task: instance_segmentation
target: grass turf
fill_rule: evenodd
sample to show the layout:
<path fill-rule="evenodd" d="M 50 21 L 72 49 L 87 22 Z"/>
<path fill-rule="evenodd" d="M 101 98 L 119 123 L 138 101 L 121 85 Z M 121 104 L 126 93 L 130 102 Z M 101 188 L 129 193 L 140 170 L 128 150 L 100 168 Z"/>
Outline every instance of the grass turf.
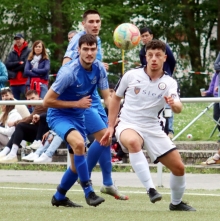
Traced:
<path fill-rule="evenodd" d="M 163 198 L 159 203 L 151 204 L 143 188 L 120 188 L 120 190 L 128 194 L 130 198 L 128 201 L 122 201 L 116 200 L 112 197 L 107 195 L 102 195 L 106 201 L 96 208 L 88 206 L 85 201 L 82 190 L 78 185 L 73 187 L 72 191 L 68 192 L 68 197 L 74 201 L 84 206 L 83 208 L 75 208 L 53 207 L 50 202 L 52 196 L 55 191 L 56 187 L 55 185 L 33 184 L 20 184 L 2 183 L 0 189 L 0 198 L 1 202 L 0 211 L 0 220 L 3 221 L 14 220 L 18 221 L 23 220 L 39 221 L 70 220 L 84 221 L 88 220 L 95 221 L 111 221 L 124 220 L 128 221 L 159 220 L 185 220 L 183 221 L 190 220 L 213 220 L 211 221 L 219 220 L 219 213 L 220 191 L 216 190 L 209 191 L 203 190 L 187 190 L 183 200 L 188 201 L 191 205 L 197 209 L 197 212 L 177 212 L 169 211 L 168 207 L 170 200 L 170 192 L 168 189 L 158 188 L 159 192 L 163 193 Z M 100 194 L 97 187 L 95 187 L 96 192 Z"/>

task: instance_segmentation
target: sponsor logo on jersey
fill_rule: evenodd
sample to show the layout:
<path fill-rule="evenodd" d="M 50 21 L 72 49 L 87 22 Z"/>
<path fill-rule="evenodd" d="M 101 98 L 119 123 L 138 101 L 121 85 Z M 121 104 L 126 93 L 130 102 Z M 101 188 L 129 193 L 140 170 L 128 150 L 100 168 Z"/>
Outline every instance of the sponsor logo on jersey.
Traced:
<path fill-rule="evenodd" d="M 95 76 L 92 81 L 91 84 L 96 84 L 97 82 L 97 77 Z"/>
<path fill-rule="evenodd" d="M 161 90 L 165 90 L 166 86 L 166 84 L 162 82 L 160 84 L 159 82 L 158 88 Z"/>
<path fill-rule="evenodd" d="M 138 94 L 139 93 L 141 88 L 135 87 L 134 90 L 135 94 Z"/>

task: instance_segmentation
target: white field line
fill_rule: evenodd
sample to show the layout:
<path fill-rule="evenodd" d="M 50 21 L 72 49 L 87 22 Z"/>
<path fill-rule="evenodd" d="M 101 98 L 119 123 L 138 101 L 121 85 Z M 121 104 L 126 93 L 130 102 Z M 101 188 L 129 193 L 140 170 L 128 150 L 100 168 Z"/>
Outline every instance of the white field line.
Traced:
<path fill-rule="evenodd" d="M 37 191 L 54 191 L 57 189 L 53 189 L 37 188 L 28 188 L 12 187 L 0 187 L 0 189 L 4 189 L 19 190 Z M 214 197 L 212 196 L 220 197 L 220 194 L 211 194 L 195 193 L 184 193 L 184 195 L 202 196 L 210 196 Z M 146 192 L 138 191 L 122 191 L 120 190 L 121 193 L 132 194 L 146 194 Z M 72 192 L 84 192 L 81 190 L 69 190 Z M 170 195 L 170 192 L 160 192 L 161 194 Z M 94 190 L 97 192 L 100 190 Z"/>

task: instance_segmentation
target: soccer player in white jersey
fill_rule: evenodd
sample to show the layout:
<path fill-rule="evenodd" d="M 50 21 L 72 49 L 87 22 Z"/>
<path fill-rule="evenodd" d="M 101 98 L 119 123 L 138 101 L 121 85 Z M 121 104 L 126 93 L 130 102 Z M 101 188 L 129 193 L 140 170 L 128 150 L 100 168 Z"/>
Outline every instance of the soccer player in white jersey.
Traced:
<path fill-rule="evenodd" d="M 92 206 L 96 206 L 105 201 L 103 198 L 97 196 L 94 192 L 90 179 L 87 162 L 85 158 L 85 144 L 86 138 L 84 116 L 85 110 L 92 105 L 92 101 L 91 97 L 97 86 L 99 87 L 100 91 L 104 93 L 109 89 L 106 71 L 101 62 L 96 59 L 97 47 L 97 40 L 93 35 L 85 34 L 79 40 L 79 58 L 69 62 L 60 68 L 56 80 L 51 87 L 44 99 L 44 106 L 49 107 L 47 114 L 47 119 L 49 127 L 59 135 L 64 140 L 69 144 L 68 146 L 71 162 L 71 166 L 66 171 L 63 176 L 60 184 L 57 188 L 57 191 L 52 198 L 51 205 L 70 207 L 80 207 L 71 201 L 65 196 L 67 191 L 68 191 L 79 177 L 81 185 L 84 191 L 87 204 Z"/>
<path fill-rule="evenodd" d="M 114 131 L 115 121 L 118 115 L 121 100 L 124 96 L 124 103 L 119 115 L 119 122 L 116 128 L 116 136 L 124 152 L 129 152 L 130 161 L 135 172 L 147 191 L 152 202 L 160 200 L 163 197 L 156 191 L 152 181 L 147 160 L 142 151 L 142 147 L 146 148 L 151 160 L 155 163 L 161 162 L 165 166 L 170 169 L 171 173 L 170 179 L 171 197 L 171 202 L 169 206 L 169 210 L 190 211 L 195 211 L 195 209 L 183 202 L 182 198 L 185 188 L 185 178 L 184 165 L 178 152 L 175 146 L 162 129 L 159 123 L 159 116 L 166 104 L 169 104 L 174 113 L 180 113 L 182 109 L 182 104 L 179 99 L 177 91 L 177 85 L 176 81 L 164 73 L 163 68 L 163 64 L 166 60 L 165 45 L 162 41 L 156 40 L 152 40 L 147 45 L 146 59 L 148 65 L 143 68 L 131 70 L 125 73 L 118 85 L 115 93 L 109 105 L 109 126 L 107 131 L 101 140 L 101 144 L 104 145 L 110 140 Z"/>

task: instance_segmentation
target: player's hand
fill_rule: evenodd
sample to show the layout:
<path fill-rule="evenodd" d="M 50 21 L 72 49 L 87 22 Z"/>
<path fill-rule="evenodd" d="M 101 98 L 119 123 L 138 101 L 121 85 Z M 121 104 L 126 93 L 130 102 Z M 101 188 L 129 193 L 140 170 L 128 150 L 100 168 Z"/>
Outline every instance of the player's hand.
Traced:
<path fill-rule="evenodd" d="M 103 61 L 103 64 L 107 72 L 109 70 L 109 66 L 108 63 L 104 63 Z"/>
<path fill-rule="evenodd" d="M 174 105 L 174 99 L 171 97 L 164 96 L 164 98 L 167 104 L 171 106 Z"/>
<path fill-rule="evenodd" d="M 111 144 L 112 140 L 112 136 L 114 132 L 114 128 L 113 127 L 109 127 L 103 136 L 100 141 L 100 144 L 103 146 L 109 146 Z"/>
<path fill-rule="evenodd" d="M 89 108 L 91 106 L 92 100 L 90 97 L 90 95 L 85 97 L 84 97 L 78 101 L 78 108 Z"/>
<path fill-rule="evenodd" d="M 36 114 L 34 116 L 33 114 L 32 122 L 33 124 L 37 123 L 40 119 L 40 115 Z"/>

